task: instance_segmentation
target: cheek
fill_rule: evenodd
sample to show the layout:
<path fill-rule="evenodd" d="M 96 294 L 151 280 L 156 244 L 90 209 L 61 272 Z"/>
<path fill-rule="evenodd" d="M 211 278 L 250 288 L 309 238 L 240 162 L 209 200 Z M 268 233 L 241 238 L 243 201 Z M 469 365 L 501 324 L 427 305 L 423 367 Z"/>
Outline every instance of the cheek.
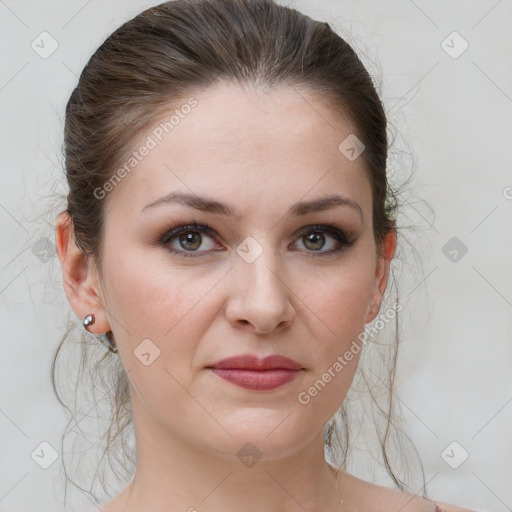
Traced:
<path fill-rule="evenodd" d="M 371 297 L 374 272 L 374 263 L 367 255 L 354 253 L 335 273 L 331 271 L 328 279 L 318 277 L 316 281 L 318 285 L 315 294 L 311 293 L 313 281 L 309 279 L 304 283 L 301 294 L 309 310 L 305 312 L 306 318 L 310 318 L 311 323 L 310 328 L 315 336 L 315 346 L 313 350 L 317 363 L 313 374 L 307 384 L 305 401 L 309 399 L 317 404 L 313 407 L 325 408 L 328 414 L 333 413 L 341 403 L 352 382 L 359 360 L 367 310 Z"/>
<path fill-rule="evenodd" d="M 364 327 L 364 319 L 368 303 L 370 292 L 370 287 L 352 286 L 352 283 L 346 283 L 341 279 L 335 280 L 323 289 L 321 294 L 312 298 L 311 305 L 311 309 L 316 313 L 330 334 L 336 338 L 349 336 L 355 329 Z"/>
<path fill-rule="evenodd" d="M 205 299 L 218 280 L 215 275 L 197 277 L 192 270 L 184 271 L 170 265 L 154 264 L 137 258 L 133 255 L 122 260 L 112 260 L 109 264 L 105 264 L 108 274 L 108 301 L 109 311 L 112 315 L 112 326 L 116 327 L 122 342 L 135 346 L 143 339 L 149 338 L 159 345 L 165 343 L 167 347 L 180 333 L 189 332 L 195 328 L 198 313 L 203 315 Z"/>
<path fill-rule="evenodd" d="M 192 272 L 183 272 L 169 265 L 152 265 L 148 262 L 144 265 L 132 256 L 121 261 L 113 261 L 105 265 L 108 272 L 108 290 L 110 318 L 119 348 L 119 355 L 137 398 L 152 415 L 167 424 L 170 420 L 170 410 L 180 410 L 184 416 L 179 420 L 187 424 L 188 414 L 200 415 L 201 411 L 195 410 L 189 394 L 184 390 L 189 388 L 196 352 L 203 335 L 203 326 L 211 324 L 214 309 L 208 306 L 208 293 L 219 280 L 218 276 L 195 277 Z"/>
<path fill-rule="evenodd" d="M 371 262 L 356 255 L 335 271 L 329 270 L 328 276 L 320 276 L 316 279 L 311 277 L 305 280 L 298 297 L 303 297 L 303 302 L 314 314 L 319 321 L 320 329 L 325 332 L 324 339 L 340 342 L 350 339 L 356 336 L 364 329 L 366 313 L 371 297 L 373 285 L 374 268 Z"/>
<path fill-rule="evenodd" d="M 367 276 L 368 268 L 357 271 L 353 267 L 353 272 L 348 276 L 339 275 L 327 281 L 318 294 L 309 296 L 308 305 L 315 314 L 307 313 L 312 323 L 310 328 L 314 335 L 315 345 L 312 350 L 316 363 L 309 376 L 305 379 L 297 397 L 297 408 L 302 414 L 315 419 L 311 420 L 317 427 L 325 423 L 332 417 L 343 402 L 352 383 L 358 364 L 362 348 L 362 334 L 364 330 L 367 307 L 371 289 L 370 282 Z"/>

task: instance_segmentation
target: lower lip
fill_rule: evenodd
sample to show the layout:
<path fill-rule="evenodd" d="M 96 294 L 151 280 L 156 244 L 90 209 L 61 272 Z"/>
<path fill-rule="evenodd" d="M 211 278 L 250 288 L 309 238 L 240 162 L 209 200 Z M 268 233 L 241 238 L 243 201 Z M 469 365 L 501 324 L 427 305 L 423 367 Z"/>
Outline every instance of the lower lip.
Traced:
<path fill-rule="evenodd" d="M 209 368 L 218 376 L 232 383 L 244 388 L 254 390 L 271 390 L 283 385 L 291 381 L 297 377 L 301 370 L 294 370 L 280 369 L 259 371 L 253 370 L 231 369 L 227 369 Z"/>

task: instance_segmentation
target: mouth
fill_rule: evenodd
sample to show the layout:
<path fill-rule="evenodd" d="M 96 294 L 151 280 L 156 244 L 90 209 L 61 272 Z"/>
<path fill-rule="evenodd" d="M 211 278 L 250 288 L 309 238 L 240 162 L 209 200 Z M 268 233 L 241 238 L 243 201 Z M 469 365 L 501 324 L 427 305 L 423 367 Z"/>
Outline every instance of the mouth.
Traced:
<path fill-rule="evenodd" d="M 305 370 L 300 364 L 284 356 L 276 355 L 268 356 L 262 359 L 250 354 L 246 354 L 225 359 L 205 368 L 223 379 L 242 388 L 262 391 L 271 390 L 282 386 L 298 377 Z"/>
<path fill-rule="evenodd" d="M 208 368 L 214 373 L 225 380 L 240 387 L 253 390 L 271 390 L 279 387 L 295 379 L 303 370 L 271 369 L 273 370 L 252 370 L 228 369 Z"/>

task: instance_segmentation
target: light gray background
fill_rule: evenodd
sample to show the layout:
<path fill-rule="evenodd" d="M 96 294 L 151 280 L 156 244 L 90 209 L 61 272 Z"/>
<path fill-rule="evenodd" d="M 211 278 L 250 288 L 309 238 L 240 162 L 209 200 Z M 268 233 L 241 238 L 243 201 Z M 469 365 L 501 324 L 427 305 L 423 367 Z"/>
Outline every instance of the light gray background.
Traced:
<path fill-rule="evenodd" d="M 411 281 L 400 290 L 410 319 L 402 336 L 397 395 L 406 421 L 406 429 L 423 459 L 430 496 L 441 501 L 497 512 L 512 510 L 512 372 L 512 179 L 511 164 L 512 132 L 512 2 L 508 0 L 452 1 L 400 0 L 282 1 L 351 34 L 351 41 L 373 74 L 382 75 L 382 95 L 392 124 L 400 131 L 395 149 L 396 165 L 406 176 L 414 165 L 415 179 L 409 190 L 409 205 L 401 221 L 420 228 L 411 238 L 421 258 L 423 273 L 411 271 Z M 62 511 L 62 484 L 60 458 L 45 471 L 35 463 L 30 454 L 45 440 L 58 451 L 66 417 L 49 384 L 50 359 L 61 336 L 67 310 L 63 310 L 58 261 L 55 256 L 46 262 L 34 244 L 41 238 L 53 236 L 37 210 L 50 184 L 59 180 L 64 107 L 79 74 L 91 54 L 116 27 L 145 8 L 158 3 L 135 0 L 46 1 L 0 0 L 2 60 L 0 84 L 2 162 L 1 171 L 0 225 L 2 229 L 0 299 L 2 353 L 0 405 L 1 450 L 0 461 L 0 511 Z M 58 49 L 47 59 L 41 58 L 30 45 L 45 30 L 58 42 Z M 454 30 L 470 45 L 458 58 L 452 58 L 441 45 Z M 443 254 L 444 245 L 455 236 L 469 249 L 456 263 Z M 464 449 L 470 456 L 458 469 L 452 469 L 440 455 L 453 440 L 458 443 L 451 457 L 459 457 Z M 91 502 L 77 491 L 77 509 L 91 507 Z M 362 462 L 356 472 L 363 478 L 373 479 Z M 454 53 L 461 47 L 460 39 L 447 39 Z"/>

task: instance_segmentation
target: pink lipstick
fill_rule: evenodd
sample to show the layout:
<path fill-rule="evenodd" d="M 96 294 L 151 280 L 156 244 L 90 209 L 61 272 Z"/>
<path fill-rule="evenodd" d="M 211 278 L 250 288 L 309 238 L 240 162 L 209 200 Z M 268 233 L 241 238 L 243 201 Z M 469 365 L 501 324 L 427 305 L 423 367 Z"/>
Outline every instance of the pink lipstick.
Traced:
<path fill-rule="evenodd" d="M 291 381 L 297 377 L 304 368 L 298 363 L 284 356 L 277 355 L 273 355 L 260 359 L 256 356 L 249 354 L 226 358 L 206 367 L 211 370 L 220 377 L 234 384 L 247 389 L 258 390 L 271 390 L 281 386 Z"/>

